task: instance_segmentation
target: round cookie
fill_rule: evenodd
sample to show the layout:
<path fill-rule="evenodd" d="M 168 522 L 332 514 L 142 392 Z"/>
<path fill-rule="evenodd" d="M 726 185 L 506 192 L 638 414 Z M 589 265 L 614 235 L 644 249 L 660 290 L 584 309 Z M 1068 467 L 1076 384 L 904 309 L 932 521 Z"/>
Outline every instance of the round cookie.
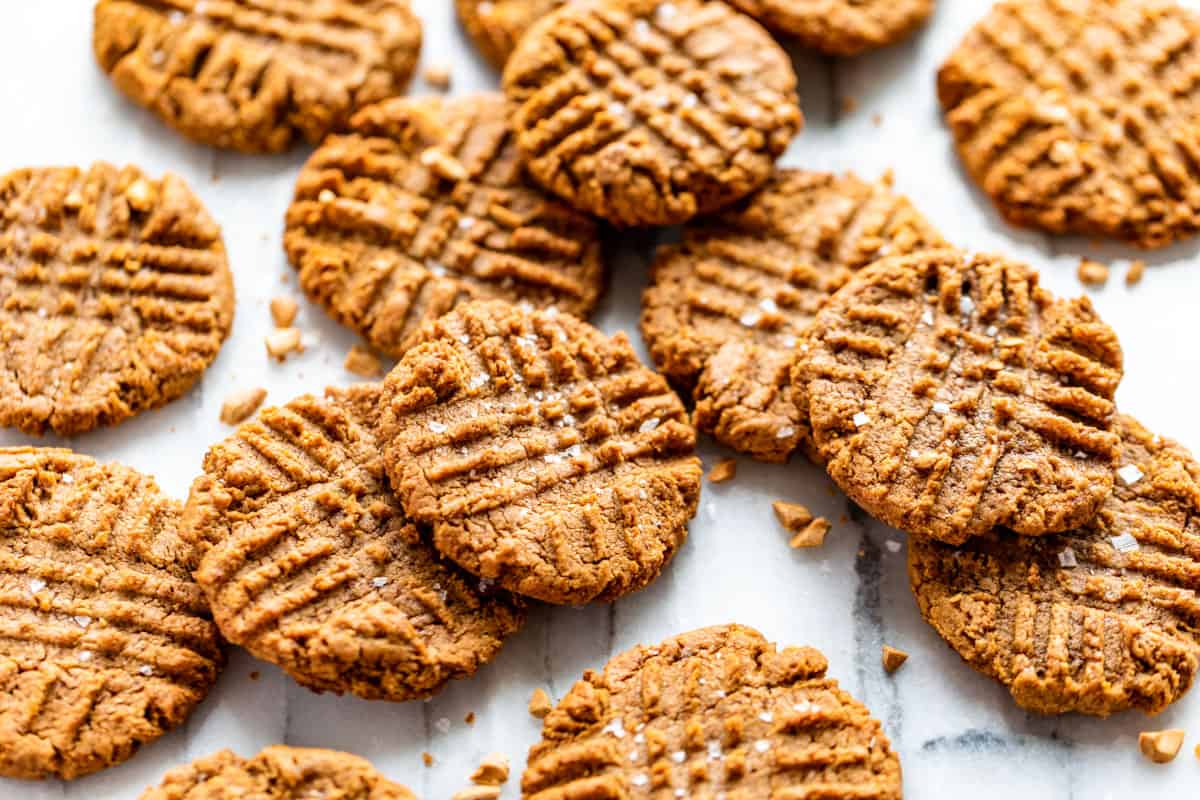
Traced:
<path fill-rule="evenodd" d="M 808 422 L 792 389 L 790 375 L 797 354 L 797 340 L 832 294 L 856 271 L 883 255 L 904 253 L 943 244 L 939 235 L 906 198 L 892 192 L 890 177 L 870 184 L 853 176 L 779 168 L 761 190 L 720 213 L 694 221 L 685 228 L 682 244 L 660 247 L 642 300 L 641 331 L 658 366 L 674 384 L 694 394 L 696 425 L 726 445 L 765 461 L 783 461 L 799 446 L 810 449 Z"/>
<path fill-rule="evenodd" d="M 182 134 L 200 143 L 252 153 L 283 152 L 299 138 L 315 143 L 330 131 L 342 125 L 356 109 L 400 93 L 414 71 L 421 44 L 421 26 L 406 0 L 326 0 L 320 3 L 264 3 L 259 0 L 99 0 L 94 9 L 93 47 L 98 64 L 128 98 L 149 109 Z"/>
<path fill-rule="evenodd" d="M 339 800 L 415 800 L 415 796 L 406 788 L 388 780 L 363 758 L 338 751 L 274 745 L 247 759 L 225 750 L 168 772 L 161 784 L 142 793 L 139 800 L 209 800 L 213 798 L 251 798 L 255 800 L 308 800 L 315 798 L 335 797 Z"/>
<path fill-rule="evenodd" d="M 814 441 L 831 477 L 855 502 L 884 522 L 912 534 L 957 544 L 1001 525 L 1030 536 L 1063 531 L 1088 521 L 1110 492 L 1120 444 L 1113 430 L 1113 397 L 1122 375 L 1122 353 L 1114 332 L 1098 318 L 1087 298 L 1061 301 L 1039 286 L 1037 272 L 1003 257 L 938 250 L 881 260 L 855 275 L 821 311 L 806 337 L 808 351 L 795 372 L 808 401 Z"/>
<path fill-rule="evenodd" d="M 512 126 L 532 177 L 579 208 L 621 226 L 676 224 L 728 205 L 767 181 L 774 163 L 804 123 L 796 97 L 796 77 L 788 56 L 755 21 L 722 3 L 709 0 L 581 0 L 567 5 L 536 23 L 519 42 L 503 73 L 504 92 L 515 103 Z"/>
<path fill-rule="evenodd" d="M 520 38 L 535 22 L 563 5 L 566 0 L 456 0 L 457 13 L 460 21 L 477 49 L 497 68 L 503 68 Z"/>
<path fill-rule="evenodd" d="M 603 291 L 604 268 L 597 224 L 544 193 L 525 175 L 508 126 L 505 102 L 497 93 L 454 99 L 395 99 L 357 113 L 347 132 L 329 137 L 310 159 L 298 179 L 295 198 L 287 213 L 285 248 L 308 296 L 383 352 L 398 358 L 419 325 L 469 298 L 498 298 L 558 309 L 586 318 Z"/>
<path fill-rule="evenodd" d="M 495 656 L 505 638 L 521 626 L 524 610 L 510 598 L 478 590 L 477 582 L 441 560 L 402 511 L 386 483 L 375 426 L 381 400 L 379 384 L 361 384 L 346 390 L 328 389 L 324 398 L 303 396 L 282 407 L 267 408 L 206 454 L 203 475 L 194 482 L 185 512 L 184 531 L 207 547 L 195 575 L 209 600 L 222 635 L 259 658 L 279 665 L 301 684 L 315 691 L 349 692 L 368 699 L 406 700 L 430 696 L 451 680 L 469 676 Z"/>
<path fill-rule="evenodd" d="M 1200 230 L 1200 170 L 1194 143 L 1200 106 L 1200 85 L 1191 77 L 1200 67 L 1200 16 L 1164 0 L 1084 0 L 1068 3 L 1051 0 L 1008 0 L 997 3 L 941 68 L 938 77 L 939 96 L 965 168 L 1010 222 L 1052 232 L 1117 237 L 1144 247 L 1160 247 Z"/>
<path fill-rule="evenodd" d="M 908 36 L 928 19 L 934 10 L 934 0 L 832 0 L 828 2 L 815 2 L 811 0 L 731 0 L 732 4 L 779 33 L 794 37 L 804 46 L 835 56 L 850 56 L 892 44 Z"/>
<path fill-rule="evenodd" d="M 923 616 L 968 664 L 1005 685 L 1021 707 L 1044 714 L 1075 712 L 1104 716 L 1135 707 L 1153 715 L 1181 697 L 1190 688 L 1200 662 L 1200 495 L 1200 466 L 1182 446 L 1151 434 L 1132 418 L 1120 415 L 1117 426 L 1123 445 L 1114 489 L 1096 516 L 1083 527 L 1055 536 L 1028 538 L 997 530 L 956 549 L 924 540 L 909 541 L 909 570 L 912 587 Z"/>
<path fill-rule="evenodd" d="M 0 775 L 22 779 L 77 778 L 125 761 L 143 746 L 183 723 L 213 685 L 225 660 L 202 593 L 189 574 L 198 552 L 178 535 L 180 504 L 162 495 L 153 480 L 119 464 L 103 464 L 61 448 L 0 447 L 0 595 L 4 603 L 0 629 Z"/>
<path fill-rule="evenodd" d="M 216 356 L 231 327 L 234 308 L 233 284 L 219 228 L 183 180 L 169 172 L 159 181 L 147 177 L 136 168 L 97 163 L 85 170 L 71 167 L 16 170 L 0 179 L 0 384 L 0 424 L 38 436 L 49 430 L 69 436 L 112 424 L 175 399 L 196 383 Z"/>
<path fill-rule="evenodd" d="M 900 763 L 881 727 L 867 709 L 826 676 L 827 660 L 813 648 L 790 647 L 779 650 L 751 628 L 731 625 L 698 630 L 672 638 L 653 648 L 640 646 L 613 658 L 600 673 L 588 671 L 544 720 L 541 742 L 531 748 L 522 782 L 523 798 L 599 797 L 644 798 L 798 798 L 899 800 L 902 792 Z"/>
<path fill-rule="evenodd" d="M 470 572 L 511 591 L 548 602 L 580 604 L 594 600 L 611 600 L 644 586 L 658 575 L 684 540 L 699 498 L 701 467 L 693 453 L 696 437 L 681 403 L 662 377 L 641 365 L 623 333 L 611 338 L 571 316 L 544 311 L 525 312 L 507 303 L 492 301 L 466 304 L 421 329 L 418 341 L 385 379 L 383 427 L 391 483 L 410 517 L 431 527 L 436 548 Z"/>

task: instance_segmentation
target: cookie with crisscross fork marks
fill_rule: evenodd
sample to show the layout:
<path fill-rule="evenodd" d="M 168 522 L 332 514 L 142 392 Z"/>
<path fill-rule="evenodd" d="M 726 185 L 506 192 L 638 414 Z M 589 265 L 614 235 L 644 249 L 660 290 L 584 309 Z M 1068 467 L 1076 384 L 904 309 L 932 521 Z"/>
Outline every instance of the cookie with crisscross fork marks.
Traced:
<path fill-rule="evenodd" d="M 432 527 L 434 546 L 471 573 L 515 592 L 556 604 L 610 600 L 644 586 L 659 574 L 684 540 L 698 501 L 701 470 L 693 451 L 696 437 L 681 403 L 662 377 L 642 365 L 623 333 L 611 338 L 569 315 L 540 311 L 527 313 L 505 302 L 470 303 L 428 325 L 386 380 L 383 429 L 392 484 L 409 516 Z"/>
<path fill-rule="evenodd" d="M 497 653 L 504 639 L 520 627 L 524 611 L 503 593 L 483 594 L 474 579 L 442 560 L 405 516 L 386 484 L 380 444 L 375 432 L 380 401 L 379 384 L 362 384 L 346 390 L 328 390 L 325 397 L 303 396 L 284 406 L 265 409 L 205 455 L 204 474 L 194 482 L 185 513 L 185 532 L 207 548 L 195 575 L 210 601 L 216 621 L 226 639 L 281 667 L 302 684 L 316 691 L 350 692 L 369 699 L 407 700 L 431 695 L 452 679 L 468 677 Z"/>
<path fill-rule="evenodd" d="M 1110 492 L 1120 442 L 1113 430 L 1114 394 L 1123 373 L 1122 353 L 1114 333 L 1095 313 L 1087 298 L 1061 302 L 1039 286 L 1037 274 L 1026 266 L 998 256 L 968 255 L 952 249 L 883 259 L 855 275 L 818 315 L 806 338 L 808 350 L 795 372 L 807 397 L 814 441 L 832 479 L 856 502 L 884 522 L 913 534 L 957 544 L 1002 525 L 1029 536 L 1062 531 L 1087 522 Z"/>
<path fill-rule="evenodd" d="M 1153 435 L 1129 416 L 1119 416 L 1117 426 L 1123 445 L 1114 489 L 1092 521 L 1070 532 L 1032 539 L 997 530 L 958 549 L 925 540 L 909 541 L 909 570 L 912 587 L 923 616 L 969 665 L 1006 685 L 1020 706 L 1041 713 L 1081 712 L 1101 716 L 1133 708 L 1157 714 L 1189 689 L 1200 664 L 1200 493 L 1200 466 L 1183 446 Z"/>
<path fill-rule="evenodd" d="M 103 464 L 61 448 L 0 448 L 0 775 L 21 778 L 76 778 L 125 761 L 144 745 L 183 723 L 213 685 L 224 660 L 202 591 L 190 575 L 199 554 L 179 533 L 180 504 L 162 495 L 153 480 L 121 464 Z"/>
<path fill-rule="evenodd" d="M 708 0 L 584 0 L 566 5 L 538 22 L 522 39 L 504 69 L 504 92 L 517 105 L 513 118 L 518 144 L 535 179 L 576 206 L 619 225 L 662 225 L 678 223 L 725 206 L 762 185 L 803 121 L 796 99 L 796 77 L 786 54 L 755 21 L 722 3 Z"/>
<path fill-rule="evenodd" d="M 718 214 L 698 219 L 685 228 L 682 244 L 660 247 L 642 303 L 641 329 L 658 367 L 677 385 L 694 394 L 696 427 L 713 434 L 722 443 L 766 461 L 783 461 L 799 446 L 809 448 L 808 419 L 792 390 L 791 371 L 798 353 L 797 340 L 830 296 L 857 270 L 888 253 L 902 254 L 943 243 L 939 235 L 906 198 L 892 191 L 889 178 L 870 184 L 850 174 L 842 176 L 795 169 L 777 169 L 763 189 Z"/>
<path fill-rule="evenodd" d="M 232 278 L 218 227 L 185 182 L 168 172 L 160 181 L 146 177 L 136 168 L 98 163 L 85 170 L 74 168 L 21 169 L 0 178 L 0 423 L 38 436 L 48 430 L 69 436 L 120 422 L 139 412 L 161 406 L 187 391 L 215 358 L 232 325 L 234 298 Z"/>
<path fill-rule="evenodd" d="M 421 26 L 405 0 L 101 0 L 94 9 L 93 46 L 98 63 L 123 93 L 187 137 L 206 144 L 253 153 L 285 151 L 298 137 L 314 143 L 345 122 L 356 109 L 400 93 L 414 70 L 421 43 Z"/>
<path fill-rule="evenodd" d="M 596 223 L 538 189 L 525 174 L 508 126 L 504 99 L 495 93 L 448 100 L 433 98 L 391 100 L 356 114 L 347 133 L 330 136 L 311 158 L 299 177 L 295 198 L 287 214 L 286 249 L 307 295 L 382 351 L 399 358 L 418 326 L 471 298 L 499 298 L 588 316 L 603 290 L 604 268 Z"/>
<path fill-rule="evenodd" d="M 927 20 L 934 10 L 934 0 L 731 0 L 733 4 L 779 33 L 795 37 L 804 46 L 834 55 L 849 56 L 892 44 L 906 37 Z"/>
<path fill-rule="evenodd" d="M 568 0 L 456 0 L 457 13 L 462 25 L 480 52 L 496 67 L 503 67 L 523 34 L 537 21 L 564 4 Z"/>
<path fill-rule="evenodd" d="M 1200 230 L 1200 20 L 1200 16 L 1166 0 L 1009 0 L 997 3 L 939 71 L 937 90 L 966 168 L 1009 221 L 1054 232 L 1112 236 L 1146 247 L 1162 246 Z"/>
<path fill-rule="evenodd" d="M 341 800 L 415 800 L 415 796 L 406 788 L 388 780 L 365 759 L 337 751 L 276 745 L 265 749 L 252 758 L 241 758 L 227 749 L 168 772 L 160 785 L 146 790 L 139 800 L 208 800 L 212 798 L 251 798 L 255 800 L 310 800 L 329 797 Z"/>
<path fill-rule="evenodd" d="M 525 800 L 565 800 L 569 798 L 626 798 L 630 800 L 687 798 L 776 798 L 786 800 L 871 798 L 897 800 L 901 797 L 901 766 L 878 720 L 826 675 L 827 661 L 821 653 L 809 647 L 776 648 L 752 628 L 730 625 L 691 631 L 652 647 L 640 646 L 613 658 L 600 673 L 588 671 L 545 719 L 541 742 L 531 748 L 521 786 Z"/>

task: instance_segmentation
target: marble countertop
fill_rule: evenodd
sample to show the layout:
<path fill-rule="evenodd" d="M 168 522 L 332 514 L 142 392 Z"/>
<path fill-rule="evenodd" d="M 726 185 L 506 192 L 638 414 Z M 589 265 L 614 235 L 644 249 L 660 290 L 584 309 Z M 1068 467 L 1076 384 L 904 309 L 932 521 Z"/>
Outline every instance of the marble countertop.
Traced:
<path fill-rule="evenodd" d="M 530 692 L 540 685 L 557 699 L 586 668 L 599 668 L 615 652 L 701 626 L 734 621 L 757 627 L 778 643 L 815 645 L 829 656 L 833 675 L 882 720 L 902 758 L 907 798 L 971 796 L 973 800 L 1200 797 L 1200 762 L 1190 753 L 1200 736 L 1200 690 L 1151 721 L 1135 712 L 1107 720 L 1033 717 L 1019 710 L 1001 687 L 969 670 L 920 618 L 906 583 L 903 536 L 853 509 L 819 470 L 799 459 L 785 466 L 740 461 L 737 480 L 717 487 L 706 483 L 688 543 L 656 584 L 611 606 L 537 609 L 492 665 L 426 703 L 391 704 L 315 695 L 237 649 L 214 692 L 186 724 L 119 767 L 69 784 L 0 781 L 3 800 L 133 798 L 174 766 L 226 746 L 248 755 L 273 742 L 337 748 L 361 754 L 424 798 L 443 800 L 462 787 L 483 754 L 501 750 L 513 760 L 514 776 L 503 796 L 514 799 L 527 748 L 538 738 L 539 724 L 525 712 Z M 0 1 L 0 172 L 21 166 L 111 160 L 184 175 L 222 223 L 236 278 L 238 302 L 234 333 L 200 387 L 164 409 L 67 443 L 98 458 L 119 460 L 155 475 L 166 491 L 182 499 L 208 445 L 229 434 L 217 416 L 224 395 L 237 388 L 263 384 L 274 402 L 353 379 L 340 365 L 354 338 L 304 301 L 299 321 L 311 346 L 282 366 L 267 361 L 261 342 L 271 325 L 266 303 L 280 292 L 301 298 L 281 249 L 282 219 L 304 151 L 281 157 L 250 158 L 191 145 L 121 98 L 92 63 L 91 0 Z M 944 0 L 927 30 L 903 45 L 852 61 L 795 53 L 807 123 L 783 163 L 827 170 L 852 169 L 866 178 L 894 168 L 897 183 L 949 238 L 973 250 L 1003 250 L 1040 267 L 1045 285 L 1066 296 L 1082 291 L 1074 273 L 1080 254 L 1120 264 L 1106 288 L 1090 294 L 1122 338 L 1128 367 L 1118 402 L 1154 430 L 1200 450 L 1200 416 L 1194 415 L 1200 382 L 1197 242 L 1142 256 L 1151 265 L 1141 286 L 1126 288 L 1121 277 L 1132 250 L 1020 231 L 1006 226 L 960 173 L 933 92 L 935 68 L 989 3 L 985 0 Z M 468 48 L 455 23 L 451 0 L 414 0 L 425 27 L 425 63 L 452 66 L 455 93 L 496 87 L 498 77 Z M 630 234 L 615 251 L 611 288 L 595 321 L 603 330 L 636 332 L 638 301 L 655 235 Z M 791 551 L 769 508 L 776 498 L 801 502 L 834 522 L 823 549 Z M 1173 765 L 1151 766 L 1137 752 L 1140 729 L 1187 728 L 1186 748 Z M 895 676 L 884 675 L 878 657 L 884 641 L 912 654 Z M 707 465 L 728 454 L 706 441 L 701 449 Z M 26 443 L 21 434 L 1 432 L 0 444 Z M 434 767 L 422 766 L 424 751 L 434 754 Z M 413 93 L 430 91 L 418 80 Z"/>

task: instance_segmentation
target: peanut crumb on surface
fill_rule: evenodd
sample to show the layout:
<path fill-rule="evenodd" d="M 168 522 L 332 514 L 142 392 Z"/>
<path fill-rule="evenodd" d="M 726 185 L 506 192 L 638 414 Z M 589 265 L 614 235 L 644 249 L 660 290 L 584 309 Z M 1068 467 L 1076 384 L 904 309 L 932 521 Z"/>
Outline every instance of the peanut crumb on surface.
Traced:
<path fill-rule="evenodd" d="M 908 653 L 884 644 L 882 652 L 882 663 L 885 670 L 889 674 L 893 673 L 901 667 L 908 659 Z"/>
<path fill-rule="evenodd" d="M 423 76 L 426 83 L 435 88 L 444 91 L 450 88 L 452 81 L 452 74 L 448 65 L 442 64 L 433 64 L 428 66 L 424 69 Z"/>
<path fill-rule="evenodd" d="M 494 752 L 484 757 L 477 768 L 470 777 L 471 781 L 477 785 L 498 786 L 508 781 L 510 771 L 508 757 L 502 753 Z"/>
<path fill-rule="evenodd" d="M 1127 286 L 1133 286 L 1141 282 L 1144 276 L 1146 265 L 1143 260 L 1138 259 L 1131 262 L 1125 277 L 1125 282 Z"/>
<path fill-rule="evenodd" d="M 541 719 L 546 717 L 552 709 L 552 704 L 548 695 L 542 688 L 536 688 L 532 694 L 528 706 L 529 714 L 536 718 Z"/>
<path fill-rule="evenodd" d="M 1077 271 L 1077 276 L 1081 283 L 1090 286 L 1105 286 L 1109 277 L 1109 266 L 1086 258 L 1081 258 Z"/>
<path fill-rule="evenodd" d="M 1168 763 L 1176 757 L 1182 746 L 1185 734 L 1180 728 L 1160 731 L 1147 731 L 1139 734 L 1139 746 L 1144 756 L 1154 763 Z"/>
<path fill-rule="evenodd" d="M 466 714 L 464 718 L 464 723 L 468 725 L 473 725 L 476 720 L 476 716 L 475 712 L 471 711 Z"/>
<path fill-rule="evenodd" d="M 294 299 L 284 296 L 279 296 L 274 298 L 270 302 L 270 312 L 275 326 L 279 328 L 286 328 L 291 327 L 298 313 L 298 304 Z"/>
<path fill-rule="evenodd" d="M 718 462 L 710 471 L 708 477 L 709 481 L 713 483 L 721 483 L 732 479 L 736 476 L 737 464 L 736 459 L 730 458 Z"/>
<path fill-rule="evenodd" d="M 361 344 L 355 344 L 348 353 L 344 362 L 344 367 L 347 371 L 359 376 L 367 378 L 374 378 L 382 375 L 382 365 L 380 359 L 368 348 Z"/>
<path fill-rule="evenodd" d="M 804 505 L 782 501 L 776 501 L 772 505 L 776 518 L 785 529 L 794 534 L 799 532 L 811 523 L 814 517 Z"/>
<path fill-rule="evenodd" d="M 281 362 L 285 360 L 289 354 L 303 351 L 300 329 L 295 328 L 281 328 L 272 332 L 265 337 L 265 344 L 269 356 Z"/>
<path fill-rule="evenodd" d="M 220 420 L 227 425 L 237 425 L 244 421 L 256 412 L 267 396 L 267 389 L 260 387 L 237 390 L 227 395 L 222 405 L 220 413 Z"/>
<path fill-rule="evenodd" d="M 428 752 L 422 752 L 421 757 L 423 763 L 425 767 L 432 767 L 434 764 L 434 758 L 432 754 Z"/>
<path fill-rule="evenodd" d="M 261 676 L 260 672 L 256 670 L 249 673 L 250 679 L 255 681 L 259 680 Z"/>
<path fill-rule="evenodd" d="M 816 518 L 789 540 L 789 546 L 794 549 L 816 548 L 822 546 L 825 538 L 831 527 L 829 522 L 824 518 Z"/>

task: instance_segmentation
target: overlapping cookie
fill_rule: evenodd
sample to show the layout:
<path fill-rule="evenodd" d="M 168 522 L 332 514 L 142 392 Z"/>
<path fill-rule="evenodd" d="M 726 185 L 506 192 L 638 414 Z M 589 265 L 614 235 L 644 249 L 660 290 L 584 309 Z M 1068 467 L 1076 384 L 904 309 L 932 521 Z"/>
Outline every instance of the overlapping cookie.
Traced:
<path fill-rule="evenodd" d="M 477 49 L 496 67 L 503 68 L 520 38 L 537 21 L 562 5 L 567 0 L 456 0 L 456 8 L 459 19 Z"/>
<path fill-rule="evenodd" d="M 934 9 L 934 0 L 831 0 L 824 2 L 809 0 L 732 0 L 732 4 L 779 33 L 795 37 L 801 45 L 832 55 L 849 56 L 892 44 L 905 38 L 928 19 Z"/>

